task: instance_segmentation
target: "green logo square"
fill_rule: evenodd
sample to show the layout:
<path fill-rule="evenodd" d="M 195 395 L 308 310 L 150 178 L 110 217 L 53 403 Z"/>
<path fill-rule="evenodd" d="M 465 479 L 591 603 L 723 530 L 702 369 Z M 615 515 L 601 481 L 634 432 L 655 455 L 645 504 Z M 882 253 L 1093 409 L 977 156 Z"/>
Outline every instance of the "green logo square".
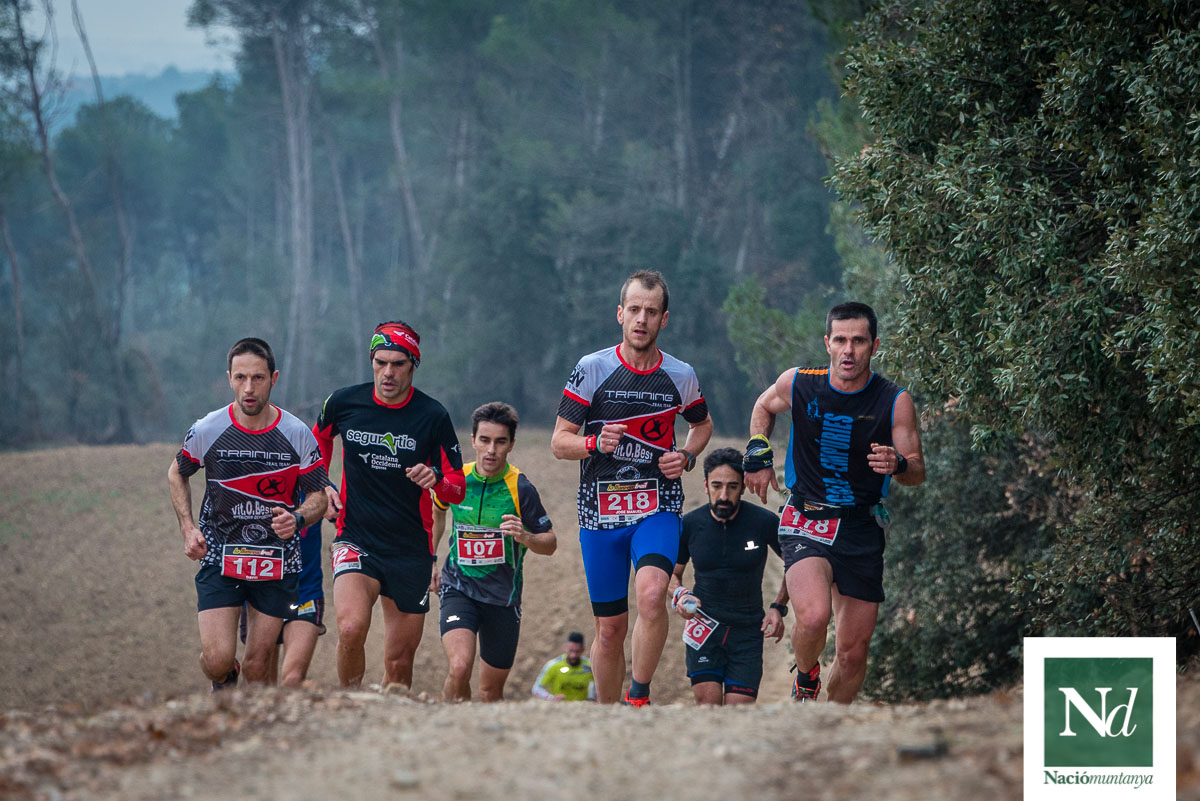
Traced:
<path fill-rule="evenodd" d="M 1044 664 L 1045 765 L 1059 767 L 1153 767 L 1153 660 L 1149 658 L 1046 658 Z"/>

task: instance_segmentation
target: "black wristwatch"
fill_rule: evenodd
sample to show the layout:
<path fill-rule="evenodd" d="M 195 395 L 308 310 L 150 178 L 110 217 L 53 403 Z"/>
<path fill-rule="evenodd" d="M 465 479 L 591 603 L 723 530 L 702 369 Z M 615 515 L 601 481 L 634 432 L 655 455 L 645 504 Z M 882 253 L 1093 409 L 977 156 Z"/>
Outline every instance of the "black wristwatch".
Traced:
<path fill-rule="evenodd" d="M 782 618 L 786 617 L 788 613 L 788 607 L 784 604 L 776 603 L 774 602 L 769 605 L 771 609 L 777 610 Z"/>
<path fill-rule="evenodd" d="M 302 514 L 297 511 L 293 513 L 296 525 L 296 531 L 299 532 L 305 528 L 305 520 Z"/>
<path fill-rule="evenodd" d="M 435 465 L 429 465 L 435 476 L 435 482 L 434 486 L 437 486 L 437 484 L 441 483 L 444 478 L 442 470 Z"/>
<path fill-rule="evenodd" d="M 897 451 L 895 452 L 896 460 L 896 466 L 893 471 L 893 475 L 898 475 L 904 473 L 908 467 L 908 459 Z"/>
<path fill-rule="evenodd" d="M 685 449 L 681 449 L 680 452 L 684 454 L 686 458 L 686 462 L 685 471 L 690 471 L 695 467 L 696 461 L 696 456 Z"/>

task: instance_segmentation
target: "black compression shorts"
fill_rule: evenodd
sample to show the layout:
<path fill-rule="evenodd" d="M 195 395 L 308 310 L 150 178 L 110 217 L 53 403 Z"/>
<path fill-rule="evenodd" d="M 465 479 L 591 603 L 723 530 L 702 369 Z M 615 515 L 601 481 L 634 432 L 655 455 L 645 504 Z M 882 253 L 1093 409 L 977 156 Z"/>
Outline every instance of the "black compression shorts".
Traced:
<path fill-rule="evenodd" d="M 439 593 L 440 609 L 440 633 L 443 637 L 448 631 L 460 628 L 467 629 L 478 634 L 480 659 L 497 670 L 509 670 L 514 662 L 520 631 L 520 608 L 486 603 L 474 599 L 457 589 L 443 584 Z"/>

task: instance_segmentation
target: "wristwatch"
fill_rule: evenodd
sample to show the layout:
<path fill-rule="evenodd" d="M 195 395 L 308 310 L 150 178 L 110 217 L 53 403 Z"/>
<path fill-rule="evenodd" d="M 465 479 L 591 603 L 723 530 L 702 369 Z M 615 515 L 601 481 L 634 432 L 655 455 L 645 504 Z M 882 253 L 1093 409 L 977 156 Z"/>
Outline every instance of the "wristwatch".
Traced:
<path fill-rule="evenodd" d="M 788 607 L 784 604 L 776 603 L 774 602 L 769 605 L 771 609 L 775 610 L 780 613 L 781 618 L 787 616 L 788 612 Z"/>
<path fill-rule="evenodd" d="M 680 452 L 684 454 L 687 460 L 685 468 L 685 471 L 691 471 L 694 467 L 696 463 L 696 456 L 685 449 L 681 449 Z"/>
<path fill-rule="evenodd" d="M 299 532 L 305 528 L 305 520 L 302 514 L 297 511 L 293 513 L 296 525 L 296 531 Z"/>

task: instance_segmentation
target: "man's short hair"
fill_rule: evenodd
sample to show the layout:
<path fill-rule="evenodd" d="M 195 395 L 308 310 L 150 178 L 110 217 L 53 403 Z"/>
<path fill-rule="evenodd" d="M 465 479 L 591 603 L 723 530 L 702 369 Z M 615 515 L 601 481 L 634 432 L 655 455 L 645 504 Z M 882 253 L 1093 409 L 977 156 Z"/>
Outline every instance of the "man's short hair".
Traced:
<path fill-rule="evenodd" d="M 231 373 L 233 360 L 236 356 L 249 353 L 264 359 L 267 363 L 269 373 L 274 374 L 276 370 L 276 364 L 272 349 L 266 341 L 255 337 L 248 337 L 239 340 L 231 347 L 227 359 L 227 368 Z"/>
<path fill-rule="evenodd" d="M 703 467 L 705 480 L 711 471 L 723 466 L 729 467 L 736 471 L 740 476 L 744 477 L 743 454 L 734 448 L 721 448 L 712 451 L 705 457 Z"/>
<path fill-rule="evenodd" d="M 871 307 L 864 303 L 851 301 L 837 305 L 828 312 L 826 323 L 826 337 L 832 334 L 832 322 L 836 320 L 864 319 L 868 321 L 870 335 L 873 341 L 877 336 L 877 319 L 875 313 Z"/>
<path fill-rule="evenodd" d="M 624 306 L 628 288 L 635 280 L 651 290 L 658 288 L 662 290 L 663 307 L 662 311 L 667 312 L 669 303 L 669 290 L 666 280 L 659 271 L 651 270 L 639 270 L 630 275 L 623 284 L 620 296 L 621 305 Z"/>
<path fill-rule="evenodd" d="M 480 422 L 489 422 L 506 426 L 509 431 L 510 438 L 515 439 L 515 435 L 519 422 L 518 412 L 511 406 L 502 402 L 489 402 L 477 408 L 472 415 L 472 437 L 476 434 Z"/>
<path fill-rule="evenodd" d="M 567 638 L 567 642 L 582 645 L 584 644 L 584 638 L 582 632 L 574 631 L 568 634 Z"/>

